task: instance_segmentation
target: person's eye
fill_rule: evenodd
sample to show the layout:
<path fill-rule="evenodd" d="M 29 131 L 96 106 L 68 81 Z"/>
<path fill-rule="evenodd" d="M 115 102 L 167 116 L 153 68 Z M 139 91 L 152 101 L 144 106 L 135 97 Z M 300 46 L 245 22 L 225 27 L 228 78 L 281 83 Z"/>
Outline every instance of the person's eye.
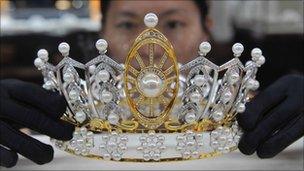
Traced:
<path fill-rule="evenodd" d="M 177 20 L 172 20 L 167 22 L 166 21 L 165 27 L 168 29 L 173 30 L 181 28 L 185 26 L 185 23 Z"/>
<path fill-rule="evenodd" d="M 137 27 L 136 23 L 131 22 L 127 21 L 123 21 L 125 22 L 119 22 L 121 23 L 117 24 L 117 28 L 128 30 L 131 30 L 136 28 Z"/>

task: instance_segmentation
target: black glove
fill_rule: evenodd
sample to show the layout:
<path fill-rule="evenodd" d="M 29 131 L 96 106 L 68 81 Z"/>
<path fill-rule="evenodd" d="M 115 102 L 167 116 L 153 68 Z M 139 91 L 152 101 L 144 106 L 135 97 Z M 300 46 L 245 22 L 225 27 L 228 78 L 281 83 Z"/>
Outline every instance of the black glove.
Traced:
<path fill-rule="evenodd" d="M 18 158 L 17 153 L 18 153 L 38 164 L 43 164 L 49 162 L 53 159 L 53 154 L 54 152 L 51 146 L 43 143 L 19 131 L 20 128 L 24 127 L 29 128 L 38 132 L 60 140 L 68 140 L 72 138 L 72 133 L 74 130 L 74 126 L 59 119 L 66 110 L 66 102 L 62 96 L 58 93 L 47 91 L 37 85 L 16 80 L 0 80 L 0 102 L 1 106 L 0 111 L 0 156 L 0 166 L 11 167 L 15 165 Z"/>
<path fill-rule="evenodd" d="M 260 93 L 250 102 L 246 105 L 246 110 L 243 114 L 239 114 L 238 118 L 239 125 L 244 129 L 244 133 L 240 141 L 238 146 L 241 152 L 247 155 L 251 155 L 256 151 L 258 156 L 261 158 L 269 158 L 273 157 L 298 139 L 304 135 L 304 113 L 303 115 L 304 107 L 303 101 L 304 95 L 304 77 L 299 75 L 289 75 L 281 78 L 269 87 Z"/>

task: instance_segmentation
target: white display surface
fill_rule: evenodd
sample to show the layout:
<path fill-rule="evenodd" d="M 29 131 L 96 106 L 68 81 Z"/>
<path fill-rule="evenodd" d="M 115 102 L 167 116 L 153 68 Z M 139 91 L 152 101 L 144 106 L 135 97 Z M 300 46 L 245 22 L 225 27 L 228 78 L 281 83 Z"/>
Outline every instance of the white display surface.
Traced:
<path fill-rule="evenodd" d="M 27 159 L 19 155 L 19 160 L 16 166 L 10 169 L 15 170 L 85 170 L 206 170 L 276 170 L 303 170 L 303 138 L 301 138 L 278 155 L 271 159 L 259 159 L 256 155 L 248 156 L 244 155 L 238 151 L 223 155 L 218 157 L 198 160 L 184 161 L 175 162 L 147 163 L 116 162 L 91 159 L 71 155 L 67 153 L 54 148 L 55 152 L 53 161 L 44 165 L 38 165 Z M 50 145 L 49 137 L 45 136 L 35 136 L 35 138 Z M 5 169 L 0 167 L 0 170 Z"/>

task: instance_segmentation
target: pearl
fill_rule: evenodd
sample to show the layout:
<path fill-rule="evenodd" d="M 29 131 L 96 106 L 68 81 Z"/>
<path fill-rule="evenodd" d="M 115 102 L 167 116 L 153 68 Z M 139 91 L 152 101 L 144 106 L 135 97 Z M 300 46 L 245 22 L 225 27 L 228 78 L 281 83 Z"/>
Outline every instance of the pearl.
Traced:
<path fill-rule="evenodd" d="M 88 131 L 86 135 L 87 137 L 88 138 L 93 138 L 94 135 L 93 132 L 89 131 L 89 133 Z"/>
<path fill-rule="evenodd" d="M 107 153 L 103 155 L 103 159 L 108 160 L 112 159 L 111 158 L 111 155 Z"/>
<path fill-rule="evenodd" d="M 217 131 L 212 131 L 211 133 L 211 137 L 214 138 L 216 138 L 219 134 L 219 132 Z"/>
<path fill-rule="evenodd" d="M 152 13 L 149 13 L 145 15 L 144 20 L 145 25 L 150 28 L 154 28 L 158 23 L 158 18 L 156 14 Z"/>
<path fill-rule="evenodd" d="M 217 131 L 221 133 L 222 133 L 222 132 L 224 129 L 225 128 L 221 126 L 217 128 Z"/>
<path fill-rule="evenodd" d="M 196 119 L 196 114 L 193 112 L 189 112 L 189 113 L 185 115 L 185 121 L 188 123 L 193 123 Z"/>
<path fill-rule="evenodd" d="M 121 145 L 120 143 L 119 148 L 123 151 L 127 150 L 127 147 L 125 145 Z"/>
<path fill-rule="evenodd" d="M 105 70 L 102 70 L 98 72 L 96 76 L 96 80 L 98 81 L 107 82 L 109 80 L 110 76 L 109 72 Z"/>
<path fill-rule="evenodd" d="M 183 148 L 185 147 L 185 143 L 184 142 L 180 142 L 176 145 Z"/>
<path fill-rule="evenodd" d="M 81 152 L 82 155 L 87 155 L 89 151 L 86 149 L 82 149 Z"/>
<path fill-rule="evenodd" d="M 128 141 L 128 138 L 126 137 L 121 137 L 120 140 L 124 142 Z"/>
<path fill-rule="evenodd" d="M 248 80 L 246 84 L 246 87 L 251 90 L 255 90 L 259 88 L 259 82 L 256 80 L 251 78 L 251 79 Z"/>
<path fill-rule="evenodd" d="M 156 143 L 150 142 L 149 144 L 148 142 L 148 147 L 153 149 L 154 148 L 157 146 Z"/>
<path fill-rule="evenodd" d="M 179 84 L 178 97 L 180 97 L 184 94 L 185 86 L 183 82 L 181 81 L 180 80 Z M 176 86 L 172 87 L 172 89 L 176 88 L 174 87 Z M 173 84 L 175 84 L 174 82 Z"/>
<path fill-rule="evenodd" d="M 70 83 L 74 81 L 74 75 L 70 72 L 66 72 L 68 73 L 64 73 L 63 78 L 64 81 L 68 83 Z"/>
<path fill-rule="evenodd" d="M 202 87 L 203 89 L 203 97 L 207 97 L 209 93 L 211 88 L 209 83 L 207 83 Z"/>
<path fill-rule="evenodd" d="M 34 61 L 34 65 L 39 69 L 43 68 L 45 64 L 41 58 L 36 58 Z"/>
<path fill-rule="evenodd" d="M 185 151 L 182 156 L 183 158 L 187 159 L 191 157 L 191 153 L 189 151 Z"/>
<path fill-rule="evenodd" d="M 43 86 L 43 88 L 47 89 L 48 90 L 52 89 L 54 86 L 54 85 L 53 81 L 49 81 L 51 80 L 48 81 L 47 80 Z"/>
<path fill-rule="evenodd" d="M 80 135 L 78 131 L 74 131 L 73 133 L 73 137 L 79 137 L 79 135 Z"/>
<path fill-rule="evenodd" d="M 192 157 L 195 158 L 199 158 L 199 152 L 197 151 L 193 151 L 192 153 Z"/>
<path fill-rule="evenodd" d="M 190 147 L 195 145 L 195 142 L 191 141 L 190 141 L 186 143 L 186 146 Z"/>
<path fill-rule="evenodd" d="M 101 150 L 102 156 L 104 154 L 106 149 L 106 145 L 105 144 L 101 144 L 99 147 L 100 152 Z"/>
<path fill-rule="evenodd" d="M 158 140 L 162 142 L 165 140 L 165 137 L 161 135 L 159 137 L 158 135 Z"/>
<path fill-rule="evenodd" d="M 212 140 L 211 145 L 213 148 L 217 148 L 219 145 L 218 141 L 213 141 Z"/>
<path fill-rule="evenodd" d="M 193 80 L 195 85 L 197 86 L 201 86 L 205 84 L 206 82 L 206 80 L 204 76 L 202 75 L 197 75 L 193 78 L 195 79 Z"/>
<path fill-rule="evenodd" d="M 238 103 L 237 110 L 238 113 L 243 113 L 245 110 L 246 109 L 245 104 L 241 103 L 239 105 Z"/>
<path fill-rule="evenodd" d="M 240 76 L 239 75 L 237 72 L 233 72 L 229 75 L 228 80 L 230 84 L 234 84 L 238 81 Z"/>
<path fill-rule="evenodd" d="M 59 52 L 64 56 L 68 56 L 69 54 L 70 47 L 68 43 L 64 42 L 62 43 L 60 43 L 58 47 Z"/>
<path fill-rule="evenodd" d="M 75 148 L 74 151 L 76 155 L 80 155 L 81 152 L 79 148 Z"/>
<path fill-rule="evenodd" d="M 245 65 L 246 69 L 247 68 L 251 66 L 255 66 L 255 63 L 252 61 L 247 61 Z"/>
<path fill-rule="evenodd" d="M 37 53 L 38 58 L 42 59 L 44 62 L 47 62 L 48 60 L 49 59 L 47 50 L 43 49 L 40 49 Z"/>
<path fill-rule="evenodd" d="M 217 151 L 222 153 L 223 149 L 223 147 L 219 146 L 217 149 Z"/>
<path fill-rule="evenodd" d="M 86 115 L 82 110 L 77 112 L 76 112 L 75 116 L 75 120 L 79 122 L 79 123 L 83 123 L 86 119 Z"/>
<path fill-rule="evenodd" d="M 164 151 L 166 148 L 167 147 L 163 145 L 159 147 L 161 151 Z"/>
<path fill-rule="evenodd" d="M 225 153 L 229 153 L 230 152 L 230 148 L 228 147 L 224 147 L 222 152 Z"/>
<path fill-rule="evenodd" d="M 86 135 L 87 131 L 87 128 L 85 127 L 81 127 L 80 130 L 80 132 L 82 136 Z"/>
<path fill-rule="evenodd" d="M 139 151 L 142 151 L 143 150 L 143 146 L 141 146 L 137 147 L 138 152 Z"/>
<path fill-rule="evenodd" d="M 162 92 L 163 88 L 163 82 L 159 76 L 153 73 L 148 73 L 150 72 L 146 73 L 140 81 L 139 84 L 139 88 L 143 94 L 147 97 L 156 97 Z"/>
<path fill-rule="evenodd" d="M 108 118 L 107 118 L 110 124 L 114 125 L 118 124 L 119 120 L 119 116 L 116 114 L 112 112 L 108 115 Z"/>
<path fill-rule="evenodd" d="M 143 158 L 145 161 L 149 161 L 151 158 L 149 154 L 145 154 L 144 153 Z"/>
<path fill-rule="evenodd" d="M 202 139 L 203 138 L 203 134 L 199 133 L 197 133 L 195 137 L 197 138 L 195 139 Z"/>
<path fill-rule="evenodd" d="M 161 157 L 159 153 L 157 153 L 153 155 L 153 160 L 157 161 L 160 160 L 160 156 Z"/>
<path fill-rule="evenodd" d="M 180 135 L 178 135 L 176 139 L 178 139 L 176 140 L 180 142 L 185 140 L 185 137 Z"/>
<path fill-rule="evenodd" d="M 103 135 L 102 138 L 103 141 L 108 141 L 109 140 L 109 136 L 107 135 Z"/>
<path fill-rule="evenodd" d="M 109 142 L 108 145 L 108 147 L 113 149 L 117 147 L 117 146 L 116 142 Z"/>
<path fill-rule="evenodd" d="M 98 50 L 100 53 L 105 53 L 107 49 L 108 45 L 107 41 L 103 39 L 100 39 L 96 41 L 95 46 Z"/>
<path fill-rule="evenodd" d="M 225 128 L 223 131 L 223 135 L 226 135 L 227 136 L 231 133 L 229 128 Z"/>
<path fill-rule="evenodd" d="M 78 99 L 79 95 L 79 92 L 75 90 L 71 90 L 69 93 L 69 95 L 70 99 L 74 100 Z"/>
<path fill-rule="evenodd" d="M 234 141 L 236 142 L 240 142 L 239 141 L 241 137 L 240 135 L 235 135 L 234 137 Z"/>
<path fill-rule="evenodd" d="M 84 145 L 88 148 L 93 147 L 93 142 L 91 141 L 89 141 Z"/>
<path fill-rule="evenodd" d="M 140 136 L 142 137 L 139 137 L 140 142 L 145 142 L 146 141 L 146 137 L 144 136 Z"/>
<path fill-rule="evenodd" d="M 179 146 L 178 147 L 177 145 L 176 150 L 179 151 L 183 150 L 183 147 Z"/>
<path fill-rule="evenodd" d="M 101 98 L 100 99 L 105 103 L 109 103 L 113 98 L 113 94 L 110 92 L 106 90 L 103 90 L 101 94 Z"/>
<path fill-rule="evenodd" d="M 74 139 L 70 141 L 70 145 L 73 147 L 76 147 L 76 140 Z"/>
<path fill-rule="evenodd" d="M 261 49 L 257 48 L 254 48 L 254 50 L 253 48 L 251 52 L 252 60 L 256 62 L 262 55 L 262 53 Z"/>
<path fill-rule="evenodd" d="M 232 46 L 232 50 L 236 57 L 240 56 L 244 50 L 244 46 L 240 43 L 236 43 Z"/>
<path fill-rule="evenodd" d="M 233 142 L 233 138 L 228 138 L 227 140 L 227 144 L 231 145 Z"/>
<path fill-rule="evenodd" d="M 203 54 L 204 55 L 205 55 L 211 51 L 211 46 L 209 42 L 202 42 L 199 46 L 199 52 Z"/>
<path fill-rule="evenodd" d="M 114 137 L 118 136 L 118 133 L 114 131 L 110 133 L 112 134 L 111 135 Z M 113 113 L 113 112 L 114 111 L 110 112 Z"/>
<path fill-rule="evenodd" d="M 91 65 L 90 67 L 89 65 L 89 73 L 92 74 L 93 74 L 96 68 L 96 66 L 95 65 Z"/>
<path fill-rule="evenodd" d="M 199 103 L 202 97 L 201 94 L 198 93 L 198 92 L 194 92 L 190 94 L 190 100 L 195 103 Z"/>
<path fill-rule="evenodd" d="M 264 64 L 265 62 L 265 57 L 264 56 L 260 56 L 256 62 L 258 66 L 260 66 Z"/>
<path fill-rule="evenodd" d="M 117 161 L 119 161 L 122 157 L 120 154 L 116 153 L 113 154 L 113 159 Z"/>
<path fill-rule="evenodd" d="M 217 110 L 212 113 L 212 118 L 217 122 L 221 120 L 221 118 L 222 120 L 224 115 L 223 112 L 221 110 Z"/>
<path fill-rule="evenodd" d="M 227 137 L 223 135 L 219 137 L 218 140 L 218 141 L 220 145 L 224 145 L 226 143 Z"/>
<path fill-rule="evenodd" d="M 231 100 L 232 94 L 229 90 L 225 90 L 227 91 L 224 91 L 221 97 L 222 102 L 225 103 L 229 102 L 230 98 Z"/>

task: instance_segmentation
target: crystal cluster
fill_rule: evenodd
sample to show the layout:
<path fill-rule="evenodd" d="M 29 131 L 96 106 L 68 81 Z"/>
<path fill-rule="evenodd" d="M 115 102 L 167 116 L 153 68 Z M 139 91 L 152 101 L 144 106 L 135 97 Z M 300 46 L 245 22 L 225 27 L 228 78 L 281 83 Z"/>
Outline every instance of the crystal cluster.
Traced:
<path fill-rule="evenodd" d="M 193 132 L 193 131 L 188 130 L 187 132 L 182 135 L 178 135 L 176 139 L 177 141 L 177 143 L 176 150 L 179 151 L 184 159 L 195 158 L 199 158 L 199 148 L 203 146 L 203 141 L 202 134 L 198 134 Z"/>
<path fill-rule="evenodd" d="M 139 138 L 141 145 L 136 149 L 143 152 L 143 159 L 146 161 L 152 160 L 156 161 L 160 160 L 161 157 L 161 153 L 167 148 L 164 146 L 165 137 L 162 135 L 158 135 L 153 132 L 148 133 L 148 135 L 143 135 Z"/>
<path fill-rule="evenodd" d="M 127 145 L 128 139 L 126 136 L 123 136 L 114 131 L 110 133 L 110 134 L 102 136 L 102 142 L 99 147 L 101 154 L 104 159 L 108 159 L 108 160 L 112 159 L 117 161 L 121 159 L 124 153 L 127 149 Z"/>
<path fill-rule="evenodd" d="M 73 137 L 71 141 L 70 139 L 70 145 L 74 151 L 77 155 L 85 155 L 89 154 L 90 150 L 93 148 L 94 142 L 93 136 L 93 132 L 89 131 L 84 127 L 82 127 L 79 129 L 74 131 Z"/>
<path fill-rule="evenodd" d="M 227 127 L 219 127 L 211 132 L 210 135 L 210 146 L 215 150 L 222 153 L 226 153 L 230 152 L 231 148 L 237 146 L 238 143 L 242 133 L 241 132 L 236 124 L 233 124 L 231 128 Z"/>

